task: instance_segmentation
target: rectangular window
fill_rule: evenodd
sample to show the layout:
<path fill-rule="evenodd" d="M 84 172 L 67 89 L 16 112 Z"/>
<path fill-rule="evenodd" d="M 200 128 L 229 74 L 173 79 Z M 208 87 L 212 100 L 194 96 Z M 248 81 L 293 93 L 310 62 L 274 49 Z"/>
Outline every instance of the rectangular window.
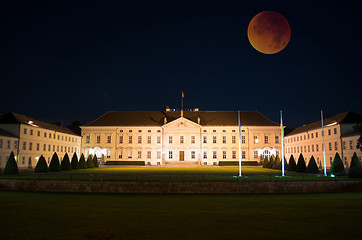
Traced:
<path fill-rule="evenodd" d="M 232 151 L 232 158 L 235 159 L 236 159 L 236 151 Z"/>
<path fill-rule="evenodd" d="M 232 136 L 232 143 L 235 144 L 236 142 L 236 136 Z"/>
<path fill-rule="evenodd" d="M 100 134 L 99 136 L 98 134 L 96 137 L 96 143 L 99 144 L 100 144 L 101 138 Z M 62 137 L 63 137 L 63 136 L 62 135 Z"/>
<path fill-rule="evenodd" d="M 157 136 L 157 144 L 160 144 L 161 142 L 161 136 Z"/>
<path fill-rule="evenodd" d="M 339 143 L 335 142 L 335 149 L 337 152 L 338 148 L 338 144 Z"/>
<path fill-rule="evenodd" d="M 27 134 L 27 128 L 24 128 L 24 134 Z"/>
<path fill-rule="evenodd" d="M 180 136 L 180 144 L 183 144 L 184 142 L 184 136 Z"/>
<path fill-rule="evenodd" d="M 191 144 L 195 144 L 195 136 L 191 136 Z"/>
<path fill-rule="evenodd" d="M 52 134 L 53 133 L 49 133 L 49 138 L 51 138 Z"/>
<path fill-rule="evenodd" d="M 206 144 L 207 142 L 207 136 L 203 136 L 203 143 Z"/>
<path fill-rule="evenodd" d="M 314 152 L 314 145 L 311 146 L 312 152 Z"/>
<path fill-rule="evenodd" d="M 142 136 L 138 136 L 138 141 L 137 139 L 138 144 L 141 144 L 142 142 Z"/>
<path fill-rule="evenodd" d="M 258 136 L 254 136 L 254 143 L 258 143 Z"/>
<path fill-rule="evenodd" d="M 121 136 L 119 136 L 119 144 L 123 144 L 123 135 Z"/>
<path fill-rule="evenodd" d="M 57 145 L 57 152 L 59 152 L 59 145 Z"/>
<path fill-rule="evenodd" d="M 311 138 L 314 138 L 314 133 L 311 133 Z"/>
<path fill-rule="evenodd" d="M 351 149 L 353 149 L 353 142 L 351 141 L 349 142 L 350 148 Z"/>
<path fill-rule="evenodd" d="M 151 144 L 151 136 L 147 136 L 147 143 L 150 144 Z"/>
<path fill-rule="evenodd" d="M 47 136 L 47 133 L 45 131 L 44 133 L 44 138 L 48 137 Z"/>
<path fill-rule="evenodd" d="M 129 144 L 132 144 L 132 136 L 129 136 L 128 141 Z"/>
<path fill-rule="evenodd" d="M 37 136 L 40 136 L 40 131 L 37 131 Z"/>
<path fill-rule="evenodd" d="M 33 129 L 30 130 L 30 135 L 33 135 Z"/>
<path fill-rule="evenodd" d="M 213 159 L 217 159 L 217 151 L 213 151 Z"/>
<path fill-rule="evenodd" d="M 26 150 L 26 142 L 23 142 L 23 150 Z"/>
<path fill-rule="evenodd" d="M 157 157 L 157 159 L 161 159 L 161 151 L 157 151 L 156 159 Z"/>
<path fill-rule="evenodd" d="M 32 142 L 30 142 L 29 145 L 29 150 L 32 150 Z"/>
<path fill-rule="evenodd" d="M 139 151 L 137 153 L 137 157 L 139 160 L 142 156 L 142 153 L 143 152 Z"/>
<path fill-rule="evenodd" d="M 9 139 L 7 142 L 7 148 L 10 149 L 11 141 Z"/>
<path fill-rule="evenodd" d="M 90 142 L 90 136 L 88 134 L 86 137 L 86 143 L 89 144 Z"/>
<path fill-rule="evenodd" d="M 191 151 L 191 159 L 195 159 L 195 151 Z"/>
<path fill-rule="evenodd" d="M 310 152 L 310 145 L 308 145 L 308 152 Z"/>
<path fill-rule="evenodd" d="M 257 159 L 258 157 L 258 150 L 254 150 L 254 158 Z"/>
<path fill-rule="evenodd" d="M 344 141 L 342 142 L 343 148 L 343 150 L 346 150 L 346 142 Z"/>
<path fill-rule="evenodd" d="M 331 135 L 331 129 L 328 129 L 328 135 Z"/>
<path fill-rule="evenodd" d="M 203 154 L 203 158 L 206 159 L 207 159 L 207 151 L 204 151 Z"/>
<path fill-rule="evenodd" d="M 173 136 L 169 136 L 169 144 L 172 144 L 173 142 Z"/>
<path fill-rule="evenodd" d="M 304 151 L 306 154 L 306 146 L 304 146 Z"/>
<path fill-rule="evenodd" d="M 320 151 L 319 150 L 319 146 L 320 145 L 316 144 L 316 152 Z"/>
<path fill-rule="evenodd" d="M 111 142 L 111 136 L 109 134 L 107 137 L 107 144 L 110 144 Z"/>
<path fill-rule="evenodd" d="M 40 144 L 38 143 L 37 143 L 36 149 L 38 152 L 40 148 Z"/>
<path fill-rule="evenodd" d="M 63 146 L 61 146 L 61 152 L 63 152 Z"/>
<path fill-rule="evenodd" d="M 318 138 L 318 132 L 315 133 L 316 138 Z"/>
<path fill-rule="evenodd" d="M 216 144 L 217 142 L 217 136 L 213 136 L 213 143 Z"/>
<path fill-rule="evenodd" d="M 173 151 L 169 151 L 169 159 L 173 159 Z"/>
<path fill-rule="evenodd" d="M 53 152 L 55 152 L 55 145 L 53 145 Z"/>
<path fill-rule="evenodd" d="M 51 145 L 49 143 L 48 148 L 49 153 L 51 150 Z"/>
<path fill-rule="evenodd" d="M 246 159 L 246 151 L 242 151 L 242 159 Z"/>
<path fill-rule="evenodd" d="M 147 159 L 151 159 L 151 151 L 147 151 Z"/>
<path fill-rule="evenodd" d="M 332 151 L 332 143 L 330 141 L 329 146 L 329 151 Z"/>
<path fill-rule="evenodd" d="M 279 144 L 279 136 L 277 134 L 275 137 L 275 143 L 278 144 Z M 299 137 L 296 139 L 299 140 Z"/>
<path fill-rule="evenodd" d="M 18 141 L 16 139 L 14 142 L 14 148 L 17 149 L 18 145 Z"/>
<path fill-rule="evenodd" d="M 226 159 L 227 157 L 226 151 L 223 151 L 223 159 Z"/>
<path fill-rule="evenodd" d="M 226 136 L 223 136 L 223 144 L 226 144 Z"/>
<path fill-rule="evenodd" d="M 337 128 L 334 128 L 334 134 L 337 134 Z"/>
<path fill-rule="evenodd" d="M 264 138 L 264 143 L 267 144 L 269 143 L 269 136 L 265 135 Z"/>
<path fill-rule="evenodd" d="M 245 144 L 246 142 L 246 138 L 247 137 L 243 136 L 241 138 L 241 143 Z"/>

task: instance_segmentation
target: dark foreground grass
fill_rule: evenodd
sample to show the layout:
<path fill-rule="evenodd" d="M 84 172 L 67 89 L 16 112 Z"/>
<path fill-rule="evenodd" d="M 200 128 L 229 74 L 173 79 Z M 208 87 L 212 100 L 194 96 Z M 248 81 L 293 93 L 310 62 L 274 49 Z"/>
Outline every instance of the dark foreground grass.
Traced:
<path fill-rule="evenodd" d="M 280 195 L 110 195 L 88 194 L 65 194 L 10 192 L 0 192 L 0 239 L 22 239 L 56 239 L 151 239 L 269 239 L 359 239 L 362 210 L 362 193 L 351 193 Z"/>

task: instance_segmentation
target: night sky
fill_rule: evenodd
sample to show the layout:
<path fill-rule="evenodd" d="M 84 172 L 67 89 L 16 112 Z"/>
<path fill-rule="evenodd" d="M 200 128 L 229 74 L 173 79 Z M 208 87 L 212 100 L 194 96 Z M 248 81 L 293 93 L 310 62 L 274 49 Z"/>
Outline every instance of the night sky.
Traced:
<path fill-rule="evenodd" d="M 1 60 L 0 73 L 1 84 L 0 113 L 15 112 L 27 115 L 36 119 L 51 122 L 63 120 L 65 124 L 75 120 L 85 123 L 93 120 L 108 111 L 137 110 L 164 110 L 166 105 L 172 108 L 181 108 L 181 91 L 185 93 L 184 108 L 198 107 L 202 110 L 256 110 L 274 121 L 279 122 L 279 113 L 283 110 L 285 125 L 293 127 L 319 120 L 321 109 L 327 117 L 346 111 L 353 111 L 361 114 L 362 30 L 362 15 L 358 1 L 178 1 L 20 1 L 12 0 L 2 4 L 0 11 L 1 38 L 0 43 Z M 255 15 L 266 10 L 279 12 L 288 20 L 291 27 L 291 40 L 283 51 L 273 55 L 260 54 L 251 46 L 247 37 L 248 24 Z"/>

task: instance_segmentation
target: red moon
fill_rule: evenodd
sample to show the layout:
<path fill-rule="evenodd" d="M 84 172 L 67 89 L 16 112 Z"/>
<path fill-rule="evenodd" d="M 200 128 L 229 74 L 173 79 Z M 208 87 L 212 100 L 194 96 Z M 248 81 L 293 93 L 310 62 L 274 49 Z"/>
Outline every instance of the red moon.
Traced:
<path fill-rule="evenodd" d="M 291 33 L 291 29 L 289 24 L 287 20 L 280 14 L 276 12 L 272 11 L 263 11 L 255 16 L 250 22 L 248 28 L 248 38 L 252 46 L 258 51 L 265 54 L 274 54 L 279 52 L 285 48 L 288 43 L 290 39 Z"/>

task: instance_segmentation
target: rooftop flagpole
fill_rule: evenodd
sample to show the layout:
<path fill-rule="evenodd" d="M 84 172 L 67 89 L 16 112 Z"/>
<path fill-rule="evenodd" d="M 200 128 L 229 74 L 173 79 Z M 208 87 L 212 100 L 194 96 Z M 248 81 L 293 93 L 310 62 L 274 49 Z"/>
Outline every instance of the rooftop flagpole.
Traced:
<path fill-rule="evenodd" d="M 321 111 L 321 118 L 322 132 L 323 146 L 322 144 L 323 148 L 323 158 L 324 172 L 324 176 L 327 176 L 326 164 L 325 149 L 324 133 L 323 115 L 323 111 Z"/>
<path fill-rule="evenodd" d="M 181 105 L 181 109 L 183 112 L 183 104 L 184 94 L 182 90 L 182 94 Z"/>
<path fill-rule="evenodd" d="M 282 164 L 281 162 L 282 168 L 282 174 L 283 178 L 285 176 L 284 155 L 284 131 L 283 126 L 282 113 L 282 109 L 280 112 L 280 118 L 281 124 L 280 122 L 281 133 L 281 137 L 282 153 Z"/>
<path fill-rule="evenodd" d="M 241 126 L 240 115 L 240 111 L 238 111 L 238 117 L 239 133 L 239 177 L 242 177 L 241 166 Z"/>

